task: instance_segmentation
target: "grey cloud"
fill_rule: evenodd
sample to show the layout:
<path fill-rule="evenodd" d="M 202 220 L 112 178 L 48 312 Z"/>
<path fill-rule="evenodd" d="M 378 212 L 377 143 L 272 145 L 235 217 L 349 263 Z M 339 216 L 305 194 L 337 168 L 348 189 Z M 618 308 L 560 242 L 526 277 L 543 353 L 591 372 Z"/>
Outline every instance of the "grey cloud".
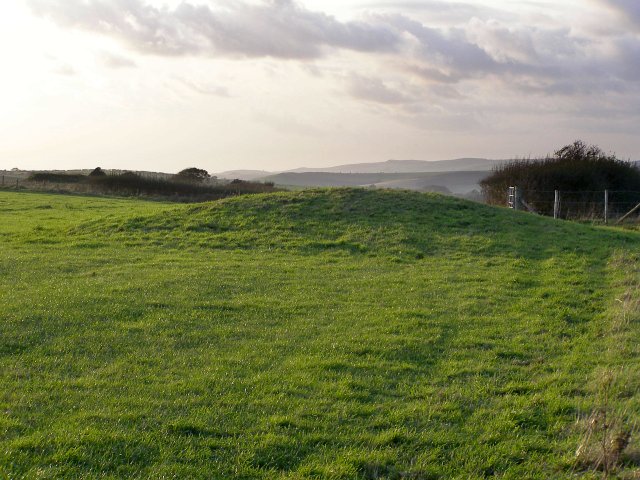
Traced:
<path fill-rule="evenodd" d="M 526 94 L 539 94 L 549 96 L 578 96 L 582 95 L 586 96 L 595 95 L 604 91 L 608 93 L 620 93 L 626 90 L 624 82 L 616 79 L 590 79 L 586 78 L 581 81 L 577 81 L 574 79 L 562 79 L 547 81 L 530 81 L 522 82 L 515 86 L 516 90 Z"/>
<path fill-rule="evenodd" d="M 572 36 L 571 29 L 566 27 L 560 28 L 548 28 L 533 26 L 514 26 L 510 24 L 493 20 L 485 21 L 474 19 L 468 24 L 467 37 L 470 41 L 482 46 L 490 56 L 500 62 L 520 63 L 534 65 L 547 65 L 550 60 L 552 64 L 577 57 L 589 44 L 588 40 Z"/>
<path fill-rule="evenodd" d="M 386 20 L 400 30 L 412 35 L 420 44 L 420 54 L 424 59 L 435 60 L 442 65 L 451 67 L 458 70 L 477 71 L 485 71 L 490 70 L 496 66 L 496 62 L 479 46 L 471 42 L 467 39 L 464 31 L 455 28 L 445 32 L 439 29 L 431 28 L 419 22 L 401 15 L 385 16 Z"/>
<path fill-rule="evenodd" d="M 326 14 L 307 10 L 290 0 L 272 0 L 259 4 L 232 2 L 221 9 L 213 9 L 206 5 L 196 5 L 185 2 L 173 10 L 153 7 L 138 0 L 29 0 L 29 4 L 37 14 L 48 17 L 61 25 L 103 33 L 118 38 L 137 51 L 165 55 L 196 55 L 262 57 L 305 59 L 322 57 L 325 48 L 332 47 L 365 52 L 374 51 L 391 51 L 400 43 L 400 37 L 387 26 L 358 22 L 341 22 Z"/>
<path fill-rule="evenodd" d="M 475 19 L 469 23 L 466 29 L 453 28 L 446 31 L 432 28 L 404 17 L 396 17 L 393 21 L 419 40 L 419 57 L 406 65 L 404 69 L 430 83 L 455 84 L 468 80 L 488 78 L 495 82 L 496 87 L 544 95 L 569 95 L 601 93 L 620 90 L 624 81 L 638 76 L 640 44 L 636 37 L 628 36 L 617 42 L 618 57 L 599 51 L 599 39 L 576 36 L 569 28 L 551 27 L 547 28 L 505 24 L 497 21 L 482 21 Z"/>
<path fill-rule="evenodd" d="M 600 0 L 605 4 L 613 8 L 623 14 L 627 19 L 635 24 L 640 29 L 640 2 L 637 0 Z"/>
<path fill-rule="evenodd" d="M 314 64 L 309 62 L 305 62 L 305 63 L 301 65 L 301 67 L 304 71 L 313 76 L 316 77 L 320 78 L 324 76 L 324 73 L 321 68 Z"/>
<path fill-rule="evenodd" d="M 435 96 L 451 100 L 461 100 L 465 98 L 457 89 L 449 85 L 438 84 L 431 86 L 430 91 Z"/>
<path fill-rule="evenodd" d="M 430 27 L 402 15 L 386 16 L 388 22 L 407 34 L 411 35 L 418 44 L 416 52 L 406 69 L 427 81 L 443 83 L 457 83 L 463 80 L 493 76 L 510 77 L 510 81 L 521 76 L 550 77 L 561 75 L 569 66 L 565 59 L 569 51 L 574 52 L 577 47 L 577 41 L 570 38 L 567 30 L 559 31 L 540 31 L 521 28 L 510 32 L 495 22 L 472 22 L 467 29 L 457 28 L 442 29 Z M 558 44 L 554 51 L 552 44 Z M 554 38 L 548 41 L 547 36 Z"/>
<path fill-rule="evenodd" d="M 432 113 L 434 108 L 438 109 L 437 102 L 457 102 L 467 98 L 451 85 L 436 83 L 426 88 L 418 88 L 414 85 L 395 82 L 393 87 L 376 77 L 370 77 L 354 74 L 349 77 L 347 93 L 354 98 L 385 106 L 401 115 L 417 116 Z M 442 114 L 442 107 L 438 113 Z"/>
<path fill-rule="evenodd" d="M 404 104 L 412 100 L 406 95 L 390 88 L 378 78 L 369 78 L 358 75 L 352 75 L 349 81 L 348 91 L 351 96 L 376 103 L 387 104 Z"/>
<path fill-rule="evenodd" d="M 619 57 L 618 60 L 613 68 L 617 68 L 620 77 L 628 81 L 636 82 L 640 81 L 640 39 L 637 37 L 628 35 L 617 39 L 616 45 Z"/>
<path fill-rule="evenodd" d="M 194 0 L 184 2 L 174 9 L 151 6 L 143 0 L 28 0 L 33 10 L 63 26 L 97 32 L 118 39 L 134 51 L 167 56 L 198 55 L 216 57 L 298 59 L 308 64 L 336 49 L 363 52 L 387 62 L 392 54 L 394 65 L 415 78 L 430 84 L 454 85 L 463 82 L 489 78 L 501 88 L 546 95 L 572 95 L 620 90 L 620 82 L 640 79 L 640 40 L 634 35 L 618 38 L 614 46 L 618 57 L 612 56 L 610 49 L 598 49 L 598 37 L 577 36 L 572 29 L 543 25 L 529 26 L 495 17 L 474 18 L 454 27 L 436 27 L 402 14 L 371 14 L 360 21 L 341 21 L 327 14 L 311 11 L 292 0 L 264 0 L 258 3 L 239 0 L 196 4 Z M 348 84 L 349 92 L 355 97 L 386 104 L 405 103 L 414 94 L 392 90 L 380 79 L 372 81 L 355 75 Z M 625 12 L 631 18 L 640 18 L 640 4 L 635 0 L 597 0 Z M 420 5 L 434 9 L 445 5 L 462 16 L 475 10 L 469 4 L 426 0 Z"/>
<path fill-rule="evenodd" d="M 470 3 L 433 0 L 420 0 L 416 1 L 383 1 L 371 2 L 365 6 L 372 8 L 386 8 L 398 11 L 426 12 L 433 21 L 458 22 L 466 22 L 473 18 L 493 18 L 512 19 L 513 15 L 497 9 Z"/>
<path fill-rule="evenodd" d="M 451 84 L 457 83 L 462 79 L 459 75 L 444 72 L 431 66 L 426 66 L 414 63 L 404 66 L 406 71 L 428 82 L 433 82 L 446 84 L 447 83 Z"/>
<path fill-rule="evenodd" d="M 137 51 L 162 55 L 202 55 L 261 58 L 266 57 L 307 60 L 322 57 L 331 48 L 373 53 L 399 53 L 406 47 L 407 35 L 412 37 L 418 44 L 417 59 L 425 63 L 422 67 L 442 76 L 443 81 L 453 78 L 462 78 L 502 70 L 505 62 L 497 61 L 481 46 L 469 39 L 466 31 L 459 28 L 434 28 L 402 15 L 370 15 L 366 21 L 341 22 L 326 14 L 308 10 L 291 0 L 266 0 L 261 3 L 230 2 L 219 8 L 183 2 L 174 10 L 149 6 L 141 0 L 28 0 L 34 11 L 64 26 L 99 32 L 119 39 Z M 467 8 L 461 3 L 450 7 Z M 442 2 L 429 2 L 438 5 Z"/>

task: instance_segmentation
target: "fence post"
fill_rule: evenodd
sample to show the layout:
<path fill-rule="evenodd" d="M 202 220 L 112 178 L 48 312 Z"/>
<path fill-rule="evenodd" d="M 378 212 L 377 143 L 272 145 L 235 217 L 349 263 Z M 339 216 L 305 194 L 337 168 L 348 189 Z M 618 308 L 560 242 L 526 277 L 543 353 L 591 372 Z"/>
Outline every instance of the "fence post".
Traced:
<path fill-rule="evenodd" d="M 4 186 L 5 182 L 5 177 L 6 176 L 2 175 L 2 181 L 1 185 Z"/>
<path fill-rule="evenodd" d="M 627 218 L 640 209 L 640 204 L 638 204 L 630 211 L 624 215 L 624 216 L 617 220 L 616 224 L 620 224 Z"/>
<path fill-rule="evenodd" d="M 518 210 L 519 209 L 520 191 L 518 187 L 516 187 L 518 186 L 514 187 L 514 210 Z"/>
<path fill-rule="evenodd" d="M 555 190 L 554 207 L 554 219 L 558 219 L 559 215 L 560 198 L 560 194 L 559 190 Z"/>
<path fill-rule="evenodd" d="M 20 188 L 19 187 L 19 178 L 16 178 L 16 189 Z"/>
<path fill-rule="evenodd" d="M 609 191 L 605 189 L 604 196 L 604 222 L 606 226 L 608 224 L 609 208 Z"/>

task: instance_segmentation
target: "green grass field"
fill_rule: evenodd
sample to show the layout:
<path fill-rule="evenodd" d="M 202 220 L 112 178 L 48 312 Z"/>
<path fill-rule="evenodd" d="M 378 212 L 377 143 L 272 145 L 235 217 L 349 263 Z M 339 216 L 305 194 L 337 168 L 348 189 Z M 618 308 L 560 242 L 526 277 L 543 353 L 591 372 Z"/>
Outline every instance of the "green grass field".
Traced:
<path fill-rule="evenodd" d="M 552 220 L 434 195 L 400 192 L 343 189 L 290 192 L 234 198 L 198 206 L 58 195 L 0 192 L 0 478 L 220 478 L 269 479 L 602 478 L 575 458 L 590 413 L 603 406 L 603 374 L 615 376 L 605 407 L 629 429 L 640 419 L 640 334 L 635 294 L 640 277 L 640 234 Z M 638 478 L 638 436 L 635 432 L 615 474 L 620 478 Z"/>

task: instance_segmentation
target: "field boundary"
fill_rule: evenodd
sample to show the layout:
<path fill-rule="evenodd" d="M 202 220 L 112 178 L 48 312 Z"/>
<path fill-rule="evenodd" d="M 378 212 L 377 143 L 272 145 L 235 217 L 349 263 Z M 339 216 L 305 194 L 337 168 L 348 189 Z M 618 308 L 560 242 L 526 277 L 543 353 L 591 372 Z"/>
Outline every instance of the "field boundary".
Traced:
<path fill-rule="evenodd" d="M 552 216 L 556 219 L 602 221 L 605 225 L 615 220 L 622 221 L 631 216 L 640 206 L 640 191 L 620 190 L 539 190 L 522 188 L 517 186 L 508 187 L 505 197 L 507 207 L 516 210 L 523 210 L 547 216 Z"/>

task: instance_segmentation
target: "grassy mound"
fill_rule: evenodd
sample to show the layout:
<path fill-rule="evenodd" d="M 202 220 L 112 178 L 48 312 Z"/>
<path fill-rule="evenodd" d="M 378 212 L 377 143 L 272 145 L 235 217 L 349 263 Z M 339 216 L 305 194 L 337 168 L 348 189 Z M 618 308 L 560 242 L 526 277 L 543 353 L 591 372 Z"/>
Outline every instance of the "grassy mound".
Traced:
<path fill-rule="evenodd" d="M 84 478 L 419 479 L 446 478 L 598 478 L 598 430 L 589 433 L 595 413 L 605 411 L 616 421 L 612 439 L 639 420 L 640 337 L 637 306 L 640 234 L 567 223 L 429 194 L 341 189 L 255 195 L 195 206 L 69 196 L 0 192 L 0 474 L 4 478 Z M 638 445 L 636 434 L 614 463 L 619 475 L 633 475 Z"/>
<path fill-rule="evenodd" d="M 77 234 L 100 234 L 122 236 L 131 241 L 136 238 L 171 245 L 196 245 L 202 248 L 280 250 L 313 253 L 329 250 L 418 259 L 431 255 L 461 251 L 486 255 L 503 254 L 529 256 L 549 256 L 556 250 L 597 248 L 607 237 L 615 243 L 636 237 L 619 233 L 615 235 L 576 224 L 552 222 L 544 219 L 445 196 L 405 191 L 347 189 L 322 189 L 229 198 L 221 201 L 152 214 L 124 217 L 120 214 L 84 224 L 72 231 Z"/>

